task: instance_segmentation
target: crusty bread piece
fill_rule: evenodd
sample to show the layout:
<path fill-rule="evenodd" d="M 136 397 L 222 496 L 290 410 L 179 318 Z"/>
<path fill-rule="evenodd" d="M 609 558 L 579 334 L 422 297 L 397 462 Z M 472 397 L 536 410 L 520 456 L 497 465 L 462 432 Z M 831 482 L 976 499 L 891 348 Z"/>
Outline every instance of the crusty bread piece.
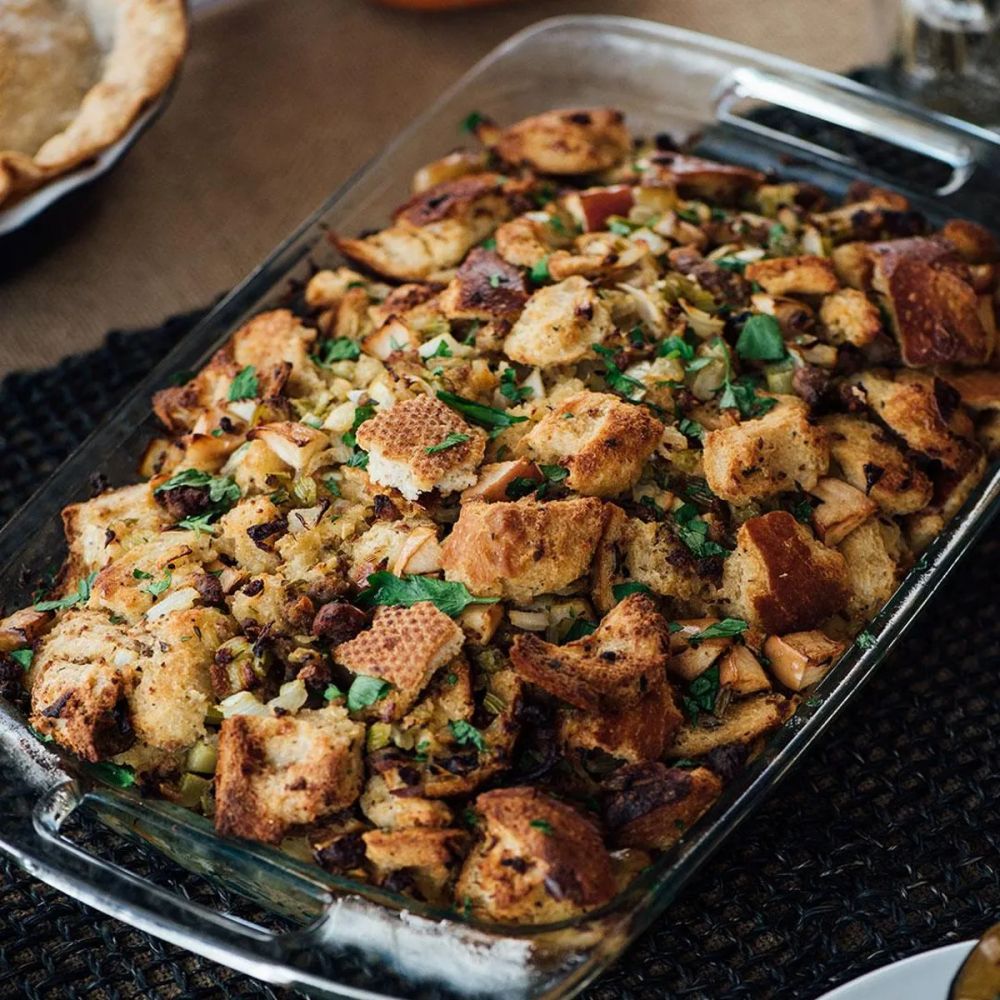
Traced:
<path fill-rule="evenodd" d="M 393 226 L 361 239 L 337 237 L 337 246 L 345 255 L 385 277 L 406 281 L 433 279 L 438 273 L 459 263 L 468 250 L 487 237 L 497 224 L 510 217 L 511 209 L 504 191 L 504 177 L 494 173 L 478 173 L 443 182 L 416 195 L 396 212 Z"/>
<path fill-rule="evenodd" d="M 365 817 L 381 829 L 391 830 L 415 828 L 444 828 L 450 826 L 454 818 L 451 810 L 444 802 L 412 794 L 413 789 L 405 784 L 396 771 L 391 770 L 374 774 L 369 778 L 360 800 L 360 807 Z M 396 795 L 392 792 L 408 788 L 407 795 Z"/>
<path fill-rule="evenodd" d="M 592 355 L 592 346 L 601 342 L 613 328 L 610 313 L 588 281 L 581 276 L 572 276 L 556 284 L 545 286 L 532 295 L 503 345 L 504 353 L 514 361 L 542 368 L 570 364 Z"/>
<path fill-rule="evenodd" d="M 442 546 L 442 561 L 447 579 L 463 582 L 477 596 L 500 596 L 524 602 L 540 594 L 561 590 L 588 572 L 610 516 L 610 506 L 590 497 L 541 503 L 532 497 L 513 502 L 482 503 L 477 501 L 462 505 L 460 517 Z"/>
<path fill-rule="evenodd" d="M 631 517 L 628 522 L 624 551 L 629 577 L 648 586 L 658 595 L 674 598 L 686 605 L 698 607 L 716 600 L 718 596 L 716 584 L 711 577 L 702 573 L 699 561 L 675 533 L 667 522 L 644 522 Z"/>
<path fill-rule="evenodd" d="M 337 646 L 333 653 L 335 660 L 356 674 L 380 678 L 393 686 L 387 696 L 374 704 L 369 712 L 384 719 L 399 719 L 408 711 L 437 669 L 456 657 L 464 643 L 464 633 L 454 621 L 429 602 L 422 602 L 409 607 L 380 607 L 376 613 L 372 626 L 351 640 Z"/>
<path fill-rule="evenodd" d="M 275 544 L 287 532 L 287 522 L 281 512 L 268 496 L 258 495 L 240 501 L 220 519 L 215 542 L 216 548 L 224 554 L 235 559 L 240 568 L 254 575 L 273 572 L 279 567 L 280 559 L 275 550 Z"/>
<path fill-rule="evenodd" d="M 952 219 L 945 222 L 938 235 L 955 247 L 961 257 L 969 264 L 991 263 L 1000 260 L 1000 245 L 990 231 L 977 223 L 962 219 Z"/>
<path fill-rule="evenodd" d="M 405 871 L 420 898 L 439 904 L 446 902 L 448 887 L 464 857 L 470 837 L 466 831 L 459 829 L 439 829 L 415 827 L 391 831 L 371 830 L 362 835 L 368 861 L 372 866 L 377 884 L 381 884 L 394 872 Z"/>
<path fill-rule="evenodd" d="M 458 413 L 442 402 L 427 396 L 402 401 L 363 423 L 357 433 L 358 445 L 369 453 L 368 475 L 373 482 L 397 489 L 408 499 L 415 500 L 423 493 L 436 489 L 442 494 L 461 491 L 475 482 L 477 469 L 485 453 L 486 436 L 483 431 L 466 423 Z M 449 435 L 464 435 L 463 439 L 442 450 L 427 452 L 447 442 Z"/>
<path fill-rule="evenodd" d="M 621 110 L 600 108 L 554 110 L 521 120 L 501 132 L 495 150 L 502 159 L 515 166 L 526 166 L 541 173 L 564 175 L 586 174 L 610 168 L 627 156 L 631 147 L 631 138 Z"/>
<path fill-rule="evenodd" d="M 658 445 L 664 426 L 648 409 L 630 404 L 611 394 L 584 391 L 565 398 L 532 428 L 519 444 L 519 450 L 541 463 L 560 464 L 570 470 L 566 482 L 571 489 L 583 495 L 609 497 L 623 493 L 636 483 L 646 461 Z"/>
<path fill-rule="evenodd" d="M 718 797 L 722 789 L 722 782 L 712 771 L 703 767 L 685 770 L 650 761 L 621 768 L 605 782 L 602 791 L 604 816 L 616 846 L 666 850 L 673 846 Z"/>
<path fill-rule="evenodd" d="M 689 722 L 682 726 L 666 754 L 667 760 L 684 760 L 701 757 L 719 747 L 735 744 L 748 745 L 775 729 L 791 716 L 796 706 L 795 701 L 777 693 L 767 693 L 744 699 L 730 701 L 721 720 L 701 715 L 696 723 Z"/>
<path fill-rule="evenodd" d="M 883 512 L 890 515 L 911 513 L 924 507 L 931 499 L 932 485 L 928 476 L 914 465 L 883 429 L 860 417 L 844 414 L 834 414 L 822 418 L 822 424 L 829 433 L 831 455 L 848 483 L 865 493 L 878 504 Z"/>
<path fill-rule="evenodd" d="M 962 403 L 978 413 L 989 411 L 1000 411 L 1000 371 L 989 369 L 980 369 L 972 371 L 954 370 L 945 369 L 937 372 L 938 376 L 959 393 Z"/>
<path fill-rule="evenodd" d="M 320 710 L 304 710 L 293 716 L 273 717 L 238 715 L 225 719 L 220 729 L 215 784 L 216 792 L 215 827 L 221 835 L 242 837 L 267 843 L 278 843 L 292 827 L 320 819 L 353 804 L 360 792 L 363 772 L 361 754 L 365 727 L 350 720 L 342 707 L 330 706 Z"/>
<path fill-rule="evenodd" d="M 761 417 L 709 432 L 705 435 L 703 461 L 706 481 L 715 494 L 734 503 L 742 503 L 799 487 L 809 491 L 826 472 L 829 462 L 829 446 L 824 429 L 810 422 L 808 405 L 797 396 L 781 396 L 777 405 Z"/>
<path fill-rule="evenodd" d="M 817 627 L 824 619 L 845 608 L 849 597 L 847 571 L 843 555 L 814 539 L 809 531 L 787 512 L 776 511 L 748 519 L 737 532 L 737 549 L 725 560 L 723 588 L 734 614 L 769 633 L 784 633 Z"/>
<path fill-rule="evenodd" d="M 544 641 L 529 632 L 516 635 L 510 650 L 511 663 L 521 677 L 578 708 L 596 712 L 602 704 L 621 707 L 634 705 L 663 680 L 669 649 L 669 636 L 666 623 L 649 597 L 643 594 L 631 594 L 605 616 L 592 634 L 559 646 Z"/>
<path fill-rule="evenodd" d="M 455 888 L 456 904 L 476 917 L 501 922 L 539 924 L 567 919 L 610 901 L 616 890 L 610 859 L 595 825 L 571 806 L 550 797 L 531 787 L 513 787 L 486 792 L 476 799 L 474 809 L 481 817 L 481 840 L 469 854 Z"/>
<path fill-rule="evenodd" d="M 755 170 L 735 164 L 723 163 L 675 152 L 663 151 L 653 156 L 651 166 L 644 176 L 644 183 L 667 182 L 683 197 L 700 199 L 731 204 L 763 183 L 765 175 Z"/>
<path fill-rule="evenodd" d="M 510 264 L 495 252 L 475 247 L 469 253 L 454 277 L 440 297 L 440 307 L 446 316 L 453 319 L 478 319 L 487 321 L 496 317 L 511 320 L 515 319 L 528 300 L 528 291 L 522 271 Z"/>
<path fill-rule="evenodd" d="M 239 370 L 252 365 L 263 390 L 275 388 L 275 373 L 289 366 L 290 370 L 280 381 L 289 396 L 304 396 L 322 384 L 310 355 L 318 331 L 303 325 L 291 311 L 282 309 L 263 313 L 251 319 L 233 335 L 231 342 L 233 360 Z"/>
<path fill-rule="evenodd" d="M 820 306 L 819 316 L 828 340 L 835 345 L 850 344 L 858 348 L 870 343 L 878 336 L 882 326 L 880 313 L 876 305 L 860 290 L 853 288 L 843 288 L 825 296 Z"/>
<path fill-rule="evenodd" d="M 771 295 L 825 295 L 837 291 L 839 284 L 830 259 L 815 256 L 803 255 L 794 257 L 768 258 L 748 263 L 743 274 L 747 280 L 761 285 Z"/>

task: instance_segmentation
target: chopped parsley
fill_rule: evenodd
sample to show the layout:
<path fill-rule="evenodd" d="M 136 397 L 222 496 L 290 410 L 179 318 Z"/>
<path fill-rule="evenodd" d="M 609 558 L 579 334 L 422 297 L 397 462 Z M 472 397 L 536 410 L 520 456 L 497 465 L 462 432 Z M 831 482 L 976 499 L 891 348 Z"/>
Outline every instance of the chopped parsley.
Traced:
<path fill-rule="evenodd" d="M 626 221 L 618 218 L 612 218 L 607 225 L 607 229 L 614 234 L 624 236 L 630 236 L 634 228 Z"/>
<path fill-rule="evenodd" d="M 478 127 L 489 120 L 484 115 L 477 111 L 473 110 L 461 121 L 460 126 L 461 130 L 469 134 L 475 134 Z"/>
<path fill-rule="evenodd" d="M 447 435 L 443 440 L 434 445 L 425 448 L 426 454 L 435 454 L 447 450 L 467 441 L 470 439 L 470 435 L 462 433 L 452 432 Z"/>
<path fill-rule="evenodd" d="M 702 629 L 694 634 L 685 637 L 689 644 L 696 645 L 702 641 L 710 639 L 730 638 L 741 634 L 747 630 L 749 626 L 747 621 L 739 619 L 727 617 Z M 676 622 L 670 622 L 670 632 L 681 631 L 681 627 Z"/>
<path fill-rule="evenodd" d="M 39 602 L 34 605 L 36 611 L 52 611 L 66 609 L 76 605 L 85 603 L 89 600 L 92 584 L 97 575 L 95 570 L 79 582 L 75 593 L 60 599 Z"/>
<path fill-rule="evenodd" d="M 470 604 L 494 604 L 499 598 L 491 597 L 477 597 L 471 594 L 463 583 L 440 580 L 435 578 L 417 575 L 397 576 L 385 570 L 368 575 L 368 586 L 359 597 L 359 602 L 369 605 L 402 606 L 409 607 L 420 602 L 429 602 L 446 614 L 453 616 L 458 615 Z"/>
<path fill-rule="evenodd" d="M 855 642 L 862 650 L 870 650 L 876 645 L 877 639 L 874 634 L 867 630 L 862 630 L 857 636 Z"/>
<path fill-rule="evenodd" d="M 345 698 L 344 692 L 336 685 L 331 683 L 324 689 L 324 700 L 328 702 Z"/>
<path fill-rule="evenodd" d="M 612 593 L 615 600 L 620 601 L 626 597 L 633 594 L 651 594 L 652 592 L 646 584 L 638 581 L 629 581 L 623 583 L 612 585 Z"/>
<path fill-rule="evenodd" d="M 179 527 L 196 531 L 212 531 L 211 524 L 235 505 L 241 497 L 240 487 L 228 476 L 213 476 L 201 470 L 193 469 L 185 469 L 180 471 L 154 489 L 154 493 L 160 493 L 183 487 L 207 488 L 209 505 L 206 510 L 196 515 L 192 515 L 178 522 Z"/>
<path fill-rule="evenodd" d="M 252 365 L 247 365 L 233 379 L 228 390 L 228 400 L 233 402 L 248 399 L 256 398 L 259 392 L 259 381 L 256 374 L 256 368 Z"/>
<path fill-rule="evenodd" d="M 757 314 L 750 317 L 743 326 L 736 343 L 737 354 L 745 360 L 766 361 L 775 361 L 785 359 L 787 353 L 780 326 L 774 317 L 766 314 Z"/>
<path fill-rule="evenodd" d="M 375 416 L 376 408 L 374 403 L 367 403 L 356 407 L 351 429 L 342 435 L 342 440 L 348 447 L 353 448 L 356 446 L 356 433 L 363 423 Z"/>
<path fill-rule="evenodd" d="M 548 264 L 548 257 L 546 256 L 534 264 L 530 270 L 530 278 L 534 283 L 539 284 L 551 280 Z"/>
<path fill-rule="evenodd" d="M 682 699 L 682 703 L 685 713 L 692 723 L 697 723 L 699 716 L 702 712 L 709 713 L 713 711 L 718 697 L 720 683 L 719 676 L 719 665 L 715 662 L 689 684 L 686 694 Z"/>
<path fill-rule="evenodd" d="M 703 426 L 698 422 L 688 418 L 681 418 L 678 422 L 678 429 L 687 437 L 702 440 L 705 430 Z"/>
<path fill-rule="evenodd" d="M 729 551 L 708 538 L 708 524 L 699 517 L 698 510 L 691 503 L 685 503 L 674 512 L 673 516 L 677 535 L 690 551 L 699 558 L 704 558 L 714 556 L 727 556 Z"/>
<path fill-rule="evenodd" d="M 486 741 L 480 730 L 463 720 L 451 720 L 447 725 L 457 743 L 461 745 L 473 745 L 479 752 L 484 752 L 488 749 Z"/>
<path fill-rule="evenodd" d="M 667 358 L 674 357 L 687 361 L 693 360 L 695 356 L 694 347 L 681 337 L 677 336 L 671 336 L 662 341 L 659 345 L 658 350 L 658 356 Z"/>
<path fill-rule="evenodd" d="M 357 448 L 346 464 L 351 467 L 366 469 L 369 461 L 369 456 L 367 452 Z"/>
<path fill-rule="evenodd" d="M 172 580 L 172 575 L 168 568 L 162 580 L 154 580 L 139 588 L 139 590 L 146 593 L 151 597 L 155 599 L 165 592 L 170 587 Z M 147 578 L 152 579 L 150 574 L 144 574 L 142 578 Z M 133 575 L 141 571 L 136 570 Z"/>
<path fill-rule="evenodd" d="M 324 487 L 334 496 L 338 498 L 341 496 L 341 492 L 339 483 L 333 476 L 329 476 L 323 480 Z"/>
<path fill-rule="evenodd" d="M 527 420 L 525 416 L 513 416 L 503 411 L 465 398 L 450 392 L 439 390 L 436 397 L 476 424 L 489 428 L 497 432 Z"/>
<path fill-rule="evenodd" d="M 539 489 L 544 488 L 545 484 L 529 477 L 514 477 L 507 486 L 505 490 L 505 494 L 509 499 L 516 500 L 524 497 Z"/>
<path fill-rule="evenodd" d="M 737 273 L 742 273 L 747 265 L 746 261 L 738 257 L 732 256 L 725 256 L 714 260 L 711 262 L 725 270 Z"/>
<path fill-rule="evenodd" d="M 530 821 L 529 826 L 540 831 L 548 836 L 552 836 L 554 832 L 552 825 L 548 821 L 541 819 L 534 819 Z"/>
<path fill-rule="evenodd" d="M 810 524 L 813 514 L 813 508 L 808 499 L 803 499 L 791 504 L 790 511 L 798 522 L 805 524 Z"/>
<path fill-rule="evenodd" d="M 442 338 L 432 353 L 425 358 L 425 362 L 435 358 L 446 357 L 452 357 L 453 353 L 446 340 Z"/>
<path fill-rule="evenodd" d="M 363 675 L 357 675 L 350 686 L 347 696 L 347 704 L 348 710 L 354 712 L 373 705 L 387 696 L 392 686 L 386 681 L 375 677 Z"/>
<path fill-rule="evenodd" d="M 771 410 L 778 402 L 775 398 L 757 395 L 755 385 L 751 379 L 744 378 L 733 381 L 727 378 L 723 394 L 718 401 L 720 409 L 736 408 L 744 418 L 751 418 L 763 416 Z"/>
<path fill-rule="evenodd" d="M 592 634 L 596 631 L 597 625 L 587 619 L 577 618 L 573 623 L 564 638 L 563 642 L 572 642 Z"/>
<path fill-rule="evenodd" d="M 29 669 L 34 657 L 34 651 L 29 648 L 25 648 L 12 651 L 9 655 L 11 659 L 25 670 Z"/>
<path fill-rule="evenodd" d="M 496 241 L 495 237 L 491 235 L 482 241 L 479 245 L 482 249 L 489 251 L 494 251 L 496 248 Z"/>
<path fill-rule="evenodd" d="M 697 210 L 685 208 L 676 210 L 676 215 L 683 220 L 696 225 L 700 225 L 702 220 Z"/>
<path fill-rule="evenodd" d="M 601 356 L 605 363 L 605 370 L 603 377 L 610 388 L 632 402 L 636 402 L 636 394 L 646 391 L 643 383 L 634 378 L 623 373 L 614 362 L 614 352 L 601 345 L 594 345 L 594 351 Z"/>
<path fill-rule="evenodd" d="M 135 774 L 131 767 L 116 764 L 109 762 L 99 762 L 84 764 L 85 769 L 92 775 L 102 781 L 119 788 L 128 788 L 134 785 L 136 780 Z"/>
<path fill-rule="evenodd" d="M 509 367 L 501 371 L 499 392 L 513 404 L 517 405 L 523 401 L 531 398 L 534 394 L 530 386 L 517 386 L 517 373 L 513 368 Z"/>
<path fill-rule="evenodd" d="M 356 360 L 360 357 L 360 347 L 356 342 L 346 337 L 323 341 L 318 352 L 311 357 L 318 365 L 325 367 L 339 361 Z"/>

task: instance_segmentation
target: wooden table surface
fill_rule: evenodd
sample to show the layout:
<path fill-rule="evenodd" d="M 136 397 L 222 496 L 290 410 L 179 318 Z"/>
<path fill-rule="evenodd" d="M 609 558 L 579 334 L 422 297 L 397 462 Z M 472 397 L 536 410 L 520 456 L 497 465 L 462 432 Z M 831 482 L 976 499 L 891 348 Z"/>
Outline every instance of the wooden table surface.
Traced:
<path fill-rule="evenodd" d="M 828 69 L 841 70 L 885 58 L 894 29 L 895 3 L 879 0 L 533 0 L 469 12 L 429 15 L 390 10 L 359 0 L 216 0 L 196 7 L 190 51 L 169 108 L 112 174 L 58 208 L 16 240 L 0 244 L 0 373 L 50 365 L 66 354 L 97 346 L 108 329 L 158 324 L 168 315 L 202 305 L 238 281 L 321 201 L 458 75 L 508 35 L 541 18 L 572 12 L 618 13 L 660 20 L 739 41 Z"/>

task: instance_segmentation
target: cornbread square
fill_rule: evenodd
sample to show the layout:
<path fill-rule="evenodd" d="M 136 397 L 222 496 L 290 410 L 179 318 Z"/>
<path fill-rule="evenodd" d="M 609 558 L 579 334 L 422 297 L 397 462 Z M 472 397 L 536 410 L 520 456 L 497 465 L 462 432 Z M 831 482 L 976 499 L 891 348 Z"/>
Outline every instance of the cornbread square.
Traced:
<path fill-rule="evenodd" d="M 408 607 L 383 607 L 378 609 L 371 627 L 334 650 L 335 660 L 356 674 L 380 678 L 393 686 L 387 697 L 372 705 L 372 713 L 384 719 L 398 720 L 411 708 L 437 669 L 457 656 L 464 642 L 464 633 L 452 619 L 427 601 Z"/>
<path fill-rule="evenodd" d="M 476 482 L 476 471 L 485 453 L 486 436 L 483 431 L 468 424 L 453 410 L 442 402 L 426 396 L 400 402 L 362 424 L 357 433 L 358 445 L 369 453 L 368 474 L 371 480 L 383 486 L 395 488 L 408 499 L 415 500 L 422 494 L 436 489 L 442 494 L 461 491 Z M 447 444 L 451 435 L 457 436 L 454 444 Z"/>
<path fill-rule="evenodd" d="M 365 727 L 350 720 L 344 708 L 332 706 L 319 710 L 304 710 L 293 716 L 274 717 L 238 715 L 224 720 L 220 729 L 216 778 L 216 830 L 223 835 L 243 837 L 271 844 L 280 842 L 292 827 L 320 819 L 351 805 L 360 794 L 363 772 L 361 753 Z"/>

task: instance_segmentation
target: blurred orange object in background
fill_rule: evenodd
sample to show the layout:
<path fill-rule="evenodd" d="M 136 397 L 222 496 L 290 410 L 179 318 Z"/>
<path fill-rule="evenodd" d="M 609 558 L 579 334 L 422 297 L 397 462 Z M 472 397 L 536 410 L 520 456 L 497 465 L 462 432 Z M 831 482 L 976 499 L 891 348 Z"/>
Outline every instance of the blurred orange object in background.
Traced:
<path fill-rule="evenodd" d="M 427 11 L 434 11 L 453 10 L 465 8 L 495 5 L 512 2 L 512 0 L 376 0 L 380 5 L 404 9 Z"/>

